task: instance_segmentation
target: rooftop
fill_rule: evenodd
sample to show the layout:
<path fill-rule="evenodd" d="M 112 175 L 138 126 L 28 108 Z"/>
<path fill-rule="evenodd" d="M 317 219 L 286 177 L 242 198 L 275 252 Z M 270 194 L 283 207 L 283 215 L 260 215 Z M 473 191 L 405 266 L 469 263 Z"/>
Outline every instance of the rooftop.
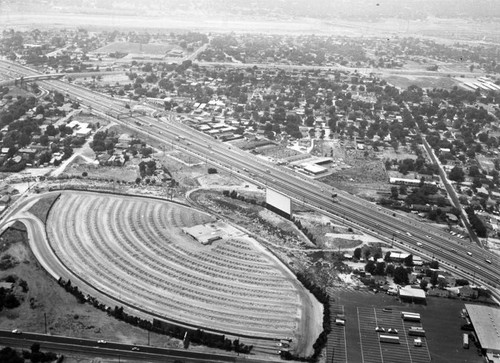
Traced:
<path fill-rule="evenodd" d="M 426 299 L 426 295 L 424 290 L 417 288 L 413 288 L 409 286 L 406 286 L 399 289 L 399 293 L 400 297 L 404 297 L 422 299 Z"/>
<path fill-rule="evenodd" d="M 479 305 L 465 304 L 469 316 L 482 347 L 489 351 L 500 353 L 500 309 L 487 306 Z"/>

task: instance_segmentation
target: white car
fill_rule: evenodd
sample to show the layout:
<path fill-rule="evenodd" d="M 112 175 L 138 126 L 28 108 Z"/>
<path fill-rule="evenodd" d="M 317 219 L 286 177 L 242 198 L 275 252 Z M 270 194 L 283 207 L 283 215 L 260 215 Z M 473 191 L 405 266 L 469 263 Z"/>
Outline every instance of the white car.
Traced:
<path fill-rule="evenodd" d="M 100 344 L 105 344 L 108 343 L 104 340 L 98 340 L 97 343 Z"/>
<path fill-rule="evenodd" d="M 16 334 L 22 334 L 22 331 L 19 329 L 15 329 L 11 331 L 13 332 L 11 333 Z"/>

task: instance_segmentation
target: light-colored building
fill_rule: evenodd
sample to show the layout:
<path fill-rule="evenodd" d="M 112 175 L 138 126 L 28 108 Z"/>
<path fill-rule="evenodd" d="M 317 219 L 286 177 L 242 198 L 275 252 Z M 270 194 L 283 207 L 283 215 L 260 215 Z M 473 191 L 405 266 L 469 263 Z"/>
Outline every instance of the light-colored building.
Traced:
<path fill-rule="evenodd" d="M 500 309 L 488 306 L 469 304 L 464 304 L 477 336 L 482 348 L 491 356 L 500 354 Z"/>

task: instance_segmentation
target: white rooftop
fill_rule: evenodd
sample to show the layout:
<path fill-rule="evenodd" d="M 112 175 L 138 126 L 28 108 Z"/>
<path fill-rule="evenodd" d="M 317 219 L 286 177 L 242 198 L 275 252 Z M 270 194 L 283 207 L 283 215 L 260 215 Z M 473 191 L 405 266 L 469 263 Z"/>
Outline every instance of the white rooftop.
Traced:
<path fill-rule="evenodd" d="M 465 304 L 466 308 L 475 331 L 481 344 L 482 348 L 496 353 L 500 353 L 500 309 L 482 305 Z"/>

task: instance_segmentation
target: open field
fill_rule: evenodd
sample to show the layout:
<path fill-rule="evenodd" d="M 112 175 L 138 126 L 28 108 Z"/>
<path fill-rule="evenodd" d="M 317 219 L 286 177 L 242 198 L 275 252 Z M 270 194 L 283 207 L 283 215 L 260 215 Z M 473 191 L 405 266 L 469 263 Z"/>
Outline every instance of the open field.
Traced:
<path fill-rule="evenodd" d="M 453 78 L 445 77 L 442 75 L 437 75 L 434 77 L 417 77 L 407 76 L 387 75 L 383 77 L 387 82 L 397 87 L 404 89 L 408 88 L 411 85 L 415 85 L 421 88 L 436 88 L 451 89 L 455 86 L 461 84 Z"/>
<path fill-rule="evenodd" d="M 229 334 L 276 338 L 307 335 L 316 337 L 320 332 L 312 321 L 318 318 L 319 303 L 308 298 L 306 292 L 292 274 L 255 241 L 234 228 L 228 227 L 222 240 L 204 246 L 182 232 L 180 228 L 214 222 L 214 218 L 208 215 L 186 207 L 156 200 L 84 193 L 62 193 L 60 199 L 54 204 L 47 221 L 47 232 L 50 244 L 60 260 L 76 274 L 84 279 L 91 285 L 131 306 L 148 310 L 160 317 L 209 330 L 220 330 Z"/>

